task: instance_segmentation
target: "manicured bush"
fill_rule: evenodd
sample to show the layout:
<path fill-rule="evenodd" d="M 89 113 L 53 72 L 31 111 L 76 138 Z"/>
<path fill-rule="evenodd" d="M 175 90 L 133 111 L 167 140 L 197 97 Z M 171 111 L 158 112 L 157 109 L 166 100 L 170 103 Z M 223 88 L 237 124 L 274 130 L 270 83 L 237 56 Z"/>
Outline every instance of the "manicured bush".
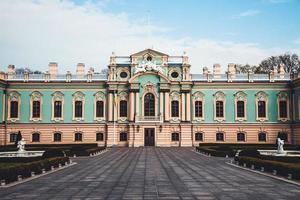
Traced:
<path fill-rule="evenodd" d="M 27 163 L 37 161 L 44 159 L 42 156 L 38 156 L 40 157 L 0 157 L 0 163 Z"/>
<path fill-rule="evenodd" d="M 236 152 L 235 151 L 230 149 L 231 150 L 221 151 L 223 150 L 214 149 L 211 147 L 196 147 L 196 149 L 197 151 L 206 153 L 211 155 L 212 156 L 220 157 L 224 157 L 228 156 L 231 157 L 235 156 Z"/>
<path fill-rule="evenodd" d="M 88 148 L 76 147 L 75 148 L 71 148 L 70 150 L 65 152 L 67 156 L 75 156 L 73 155 L 80 156 L 89 156 L 91 154 L 101 151 L 105 149 L 105 147 Z"/>
<path fill-rule="evenodd" d="M 288 174 L 292 174 L 293 179 L 297 179 L 300 180 L 300 163 L 287 163 L 276 161 L 267 160 L 263 160 L 258 158 L 248 157 L 239 156 L 234 159 L 239 162 L 240 165 L 243 165 L 244 162 L 247 166 L 253 165 L 256 167 L 255 168 L 259 169 L 264 166 L 264 170 L 270 172 L 271 172 L 276 169 L 278 174 L 286 177 Z"/>
<path fill-rule="evenodd" d="M 22 175 L 23 178 L 29 177 L 31 176 L 31 172 L 35 172 L 37 174 L 41 173 L 42 169 L 49 170 L 51 169 L 51 166 L 58 167 L 60 163 L 62 165 L 69 161 L 69 157 L 60 157 L 58 158 L 50 158 L 32 162 L 28 163 L 22 163 L 4 164 L 0 164 L 0 180 L 5 180 L 6 182 L 7 183 L 12 182 L 17 180 L 18 175 Z"/>
<path fill-rule="evenodd" d="M 243 151 L 239 152 L 239 156 L 255 157 L 259 157 L 260 155 L 259 151 L 255 149 L 244 149 L 246 150 L 241 150 Z"/>
<path fill-rule="evenodd" d="M 43 154 L 44 159 L 45 158 L 58 157 L 65 157 L 65 153 L 61 150 L 57 149 L 50 149 L 46 150 Z"/>
<path fill-rule="evenodd" d="M 283 156 L 271 156 L 265 155 L 261 155 L 257 158 L 259 158 L 263 160 L 268 160 L 281 162 L 292 163 L 300 163 L 300 157 Z"/>

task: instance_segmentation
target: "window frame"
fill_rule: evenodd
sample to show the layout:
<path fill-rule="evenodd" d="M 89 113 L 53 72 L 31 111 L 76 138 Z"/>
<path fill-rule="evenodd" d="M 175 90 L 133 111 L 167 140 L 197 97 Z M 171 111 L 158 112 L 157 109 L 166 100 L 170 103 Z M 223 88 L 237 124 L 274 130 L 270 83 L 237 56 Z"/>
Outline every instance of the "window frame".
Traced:
<path fill-rule="evenodd" d="M 247 119 L 247 94 L 242 91 L 240 91 L 235 94 L 234 93 L 235 101 L 235 120 L 240 122 L 248 120 Z M 239 112 L 239 102 L 243 102 L 244 106 L 243 104 L 243 110 L 244 116 L 238 116 Z"/>
<path fill-rule="evenodd" d="M 179 112 L 180 109 L 179 106 L 180 108 L 180 104 L 179 100 L 172 100 L 171 103 L 171 117 L 174 118 L 179 118 L 180 114 L 180 110 Z M 177 108 L 176 109 L 178 110 L 174 110 L 173 111 L 174 107 L 173 103 L 177 103 Z"/>
<path fill-rule="evenodd" d="M 223 132 L 216 132 L 215 139 L 216 137 L 216 142 L 225 142 L 225 133 Z M 217 139 L 219 138 L 218 135 L 221 134 L 222 134 L 222 140 Z"/>
<path fill-rule="evenodd" d="M 198 142 L 203 142 L 204 140 L 204 133 L 202 132 L 196 132 L 195 135 L 195 141 Z M 197 135 L 198 135 L 201 134 L 201 140 L 198 139 Z"/>
<path fill-rule="evenodd" d="M 171 141 L 174 142 L 179 142 L 180 140 L 180 133 L 178 132 L 172 132 L 171 135 Z"/>
<path fill-rule="evenodd" d="M 192 113 L 193 115 L 193 121 L 196 122 L 200 122 L 205 120 L 205 100 L 204 96 L 205 97 L 203 93 L 199 91 L 195 92 L 192 96 L 193 103 L 192 107 L 193 109 Z M 202 117 L 197 117 L 196 114 L 196 103 L 194 102 L 198 101 L 202 102 Z"/>
<path fill-rule="evenodd" d="M 20 96 L 21 97 L 20 93 L 19 93 L 16 91 L 12 91 L 8 93 L 8 113 L 7 120 L 10 122 L 16 122 L 20 120 L 21 100 Z M 17 110 L 18 108 L 17 116 L 16 118 L 12 118 L 10 114 L 11 114 L 11 104 L 10 102 L 13 101 L 17 101 L 18 103 L 18 105 Z M 5 104 L 2 105 L 5 106 Z"/>
<path fill-rule="evenodd" d="M 80 91 L 73 93 L 73 102 L 72 100 L 73 111 L 72 113 L 73 117 L 72 117 L 74 121 L 84 121 L 85 117 L 84 119 L 85 113 L 85 94 Z M 82 113 L 81 117 L 79 117 L 75 115 L 76 109 L 76 102 L 78 102 L 81 101 L 81 115 Z"/>
<path fill-rule="evenodd" d="M 237 132 L 236 136 L 237 142 L 246 142 L 246 133 L 244 132 Z M 242 141 L 239 137 L 239 135 L 243 135 L 242 137 Z"/>
<path fill-rule="evenodd" d="M 213 96 L 214 96 L 214 120 L 220 122 L 222 122 L 226 120 L 226 97 L 224 93 L 220 91 L 216 92 Z M 217 102 L 222 102 L 222 106 L 223 116 L 217 116 Z"/>
<path fill-rule="evenodd" d="M 82 142 L 83 140 L 83 133 L 81 132 L 75 132 L 74 135 L 74 142 Z"/>
<path fill-rule="evenodd" d="M 105 121 L 106 117 L 106 98 L 105 94 L 101 91 L 100 91 L 94 94 L 94 120 L 97 121 L 102 122 L 100 121 Z M 100 115 L 101 116 L 96 115 L 98 114 L 98 107 L 97 102 L 102 102 L 103 106 L 102 107 L 102 116 Z"/>
<path fill-rule="evenodd" d="M 261 91 L 257 93 L 256 94 L 256 120 L 261 122 L 266 121 L 268 121 L 269 117 L 268 119 L 268 94 L 262 91 Z M 259 103 L 260 101 L 264 101 L 265 103 L 265 117 L 260 117 L 259 114 Z"/>
<path fill-rule="evenodd" d="M 259 131 L 261 132 L 258 132 L 258 142 L 267 142 L 267 133 L 263 131 Z M 260 140 L 261 137 L 259 136 L 262 134 L 264 134 L 264 140 Z"/>
<path fill-rule="evenodd" d="M 286 122 L 286 121 L 290 120 L 290 112 L 289 97 L 288 93 L 284 91 L 282 91 L 278 93 L 277 98 L 277 103 L 278 117 L 278 121 Z M 281 107 L 280 103 L 282 102 L 285 101 L 286 107 L 286 116 L 281 116 Z"/>
<path fill-rule="evenodd" d="M 104 133 L 102 132 L 96 132 L 96 141 L 99 142 L 103 142 L 104 140 Z M 99 135 L 103 135 L 100 137 L 99 139 Z"/>
<path fill-rule="evenodd" d="M 119 137 L 119 141 L 122 142 L 127 142 L 128 140 L 128 133 L 126 132 L 120 132 Z"/>
<path fill-rule="evenodd" d="M 34 144 L 36 142 L 40 142 L 41 140 L 41 134 L 39 132 L 36 132 L 32 133 L 31 138 L 31 140 Z M 39 136 L 37 138 L 33 137 L 35 136 Z"/>
<path fill-rule="evenodd" d="M 30 94 L 30 121 L 37 122 L 42 120 L 43 112 L 43 97 L 42 99 L 43 95 L 40 92 L 36 91 L 35 91 Z M 34 110 L 36 108 L 34 104 L 35 102 L 39 102 L 39 116 L 38 116 L 33 115 L 36 114 Z"/>
<path fill-rule="evenodd" d="M 60 132 L 54 132 L 53 135 L 53 142 L 62 142 L 62 133 Z M 60 135 L 59 138 L 59 140 L 57 140 L 56 135 Z"/>
<path fill-rule="evenodd" d="M 62 93 L 63 92 L 57 91 L 52 94 L 52 113 L 51 120 L 52 120 L 56 122 L 63 121 L 64 119 L 64 94 Z M 61 102 L 61 117 L 59 117 L 55 116 L 55 102 Z"/>
<path fill-rule="evenodd" d="M 15 143 L 16 142 L 17 136 L 18 133 L 13 132 L 9 134 L 10 137 L 9 137 L 9 141 L 10 143 Z M 14 136 L 14 137 L 11 137 Z M 14 138 L 14 139 L 13 138 Z M 12 140 L 13 139 L 13 140 Z"/>

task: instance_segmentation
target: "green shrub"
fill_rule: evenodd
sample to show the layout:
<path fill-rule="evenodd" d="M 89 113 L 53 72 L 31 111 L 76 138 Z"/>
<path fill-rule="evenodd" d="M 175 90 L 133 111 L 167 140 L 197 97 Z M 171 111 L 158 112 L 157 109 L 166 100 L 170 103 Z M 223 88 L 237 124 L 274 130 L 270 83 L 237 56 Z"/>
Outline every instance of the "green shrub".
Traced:
<path fill-rule="evenodd" d="M 255 149 L 244 149 L 246 150 L 241 150 L 243 151 L 239 152 L 239 156 L 255 157 L 259 157 L 260 155 L 259 151 Z"/>
<path fill-rule="evenodd" d="M 25 163 L 37 161 L 44 159 L 42 156 L 38 156 L 40 157 L 1 157 L 0 159 L 0 163 Z"/>
<path fill-rule="evenodd" d="M 293 179 L 297 179 L 300 180 L 300 163 L 287 163 L 276 161 L 267 160 L 263 160 L 258 158 L 248 157 L 247 157 L 240 156 L 235 158 L 235 160 L 240 162 L 238 163 L 242 165 L 244 163 L 248 166 L 253 165 L 258 169 L 262 167 L 264 167 L 264 170 L 270 172 L 274 171 L 272 170 L 277 170 L 278 175 L 287 176 L 288 174 L 292 174 Z"/>
<path fill-rule="evenodd" d="M 196 147 L 196 150 L 202 152 L 210 154 L 211 156 L 222 157 L 227 157 L 225 156 L 233 157 L 236 153 L 236 151 L 232 150 L 232 149 L 224 151 L 216 149 L 214 149 L 211 147 Z"/>
<path fill-rule="evenodd" d="M 60 157 L 65 157 L 65 155 L 62 150 L 56 149 L 50 149 L 46 150 L 43 154 L 44 159 L 45 158 Z"/>
<path fill-rule="evenodd" d="M 50 158 L 32 162 L 28 163 L 16 163 L 9 165 L 0 165 L 0 180 L 5 180 L 7 184 L 8 183 L 12 182 L 17 180 L 18 175 L 22 175 L 23 178 L 29 177 L 31 176 L 31 172 L 35 172 L 37 174 L 41 173 L 42 169 L 49 170 L 51 169 L 51 166 L 58 167 L 60 163 L 61 164 L 63 165 L 70 160 L 69 159 L 68 157 L 61 157 L 59 158 Z"/>

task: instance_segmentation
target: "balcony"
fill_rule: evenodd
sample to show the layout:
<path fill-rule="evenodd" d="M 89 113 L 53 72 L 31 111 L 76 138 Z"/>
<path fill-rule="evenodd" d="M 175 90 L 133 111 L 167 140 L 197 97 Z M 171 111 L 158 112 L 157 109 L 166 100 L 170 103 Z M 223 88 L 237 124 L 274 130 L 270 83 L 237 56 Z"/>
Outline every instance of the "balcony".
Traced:
<path fill-rule="evenodd" d="M 135 121 L 138 122 L 156 122 L 163 123 L 163 117 L 161 116 L 137 116 Z"/>

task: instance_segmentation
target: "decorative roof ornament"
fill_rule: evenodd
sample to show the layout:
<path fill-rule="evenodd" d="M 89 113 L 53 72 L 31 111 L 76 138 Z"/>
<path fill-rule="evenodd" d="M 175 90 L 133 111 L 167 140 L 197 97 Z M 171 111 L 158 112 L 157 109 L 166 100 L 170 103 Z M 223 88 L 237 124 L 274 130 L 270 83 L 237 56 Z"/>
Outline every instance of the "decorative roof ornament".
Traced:
<path fill-rule="evenodd" d="M 156 63 L 157 62 L 152 59 L 151 59 L 145 58 L 147 59 L 142 60 L 142 62 L 138 64 L 136 68 L 135 69 L 135 74 L 140 72 L 144 72 L 149 71 L 159 72 L 163 74 L 163 70 L 162 70 L 161 66 L 157 65 Z"/>

